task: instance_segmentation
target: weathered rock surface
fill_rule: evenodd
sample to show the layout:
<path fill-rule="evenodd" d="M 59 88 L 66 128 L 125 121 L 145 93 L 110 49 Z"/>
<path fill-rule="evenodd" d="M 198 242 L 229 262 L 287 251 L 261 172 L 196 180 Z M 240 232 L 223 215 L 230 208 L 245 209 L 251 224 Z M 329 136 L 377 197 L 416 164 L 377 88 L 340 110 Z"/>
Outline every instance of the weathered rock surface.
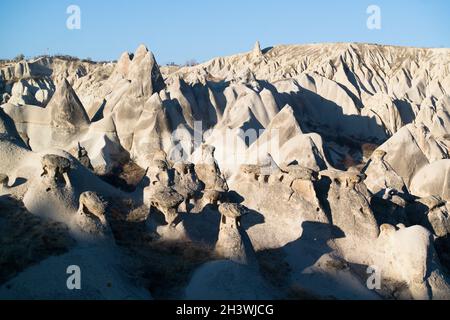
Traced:
<path fill-rule="evenodd" d="M 151 298 L 154 289 L 158 296 L 203 299 L 255 299 L 305 297 L 348 299 L 449 299 L 450 162 L 450 60 L 449 49 L 423 49 L 360 44 L 323 44 L 262 48 L 257 41 L 252 51 L 227 57 L 219 57 L 192 67 L 159 66 L 152 52 L 141 44 L 133 54 L 125 53 L 114 63 L 97 63 L 51 56 L 1 65 L 0 69 L 0 196 L 15 200 L 0 202 L 1 209 L 24 212 L 24 217 L 8 213 L 0 217 L 1 264 L 8 266 L 0 278 L 0 298 L 79 298 L 94 299 Z M 87 275 L 86 294 L 71 294 L 63 290 L 67 274 L 55 272 L 77 263 Z M 368 267 L 381 271 L 382 287 L 373 291 L 366 285 Z M 167 243 L 178 245 L 181 250 L 165 250 Z M 13 264 L 15 248 L 21 257 Z M 24 202 L 19 211 L 16 201 Z"/>

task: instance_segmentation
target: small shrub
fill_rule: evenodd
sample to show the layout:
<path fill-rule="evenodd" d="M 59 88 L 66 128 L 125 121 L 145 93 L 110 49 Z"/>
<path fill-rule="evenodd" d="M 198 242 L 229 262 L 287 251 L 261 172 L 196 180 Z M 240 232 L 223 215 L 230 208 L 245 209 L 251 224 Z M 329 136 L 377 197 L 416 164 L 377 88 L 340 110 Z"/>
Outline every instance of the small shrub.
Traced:
<path fill-rule="evenodd" d="M 24 60 L 25 58 L 24 54 L 21 54 L 17 55 L 14 59 L 14 61 L 18 62 Z"/>

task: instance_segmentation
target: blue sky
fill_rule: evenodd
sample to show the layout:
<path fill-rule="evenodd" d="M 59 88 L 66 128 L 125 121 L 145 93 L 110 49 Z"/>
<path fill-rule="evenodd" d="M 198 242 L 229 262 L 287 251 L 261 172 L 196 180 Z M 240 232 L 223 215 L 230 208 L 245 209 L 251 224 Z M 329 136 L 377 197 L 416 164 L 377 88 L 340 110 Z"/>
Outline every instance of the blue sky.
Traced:
<path fill-rule="evenodd" d="M 450 47 L 450 1 L 446 0 L 278 0 L 229 0 L 225 1 L 201 0 L 166 0 L 162 1 L 142 0 L 38 0 L 0 0 L 0 58 L 11 58 L 20 53 L 31 56 L 47 53 L 54 54 L 58 53 L 74 55 L 83 58 L 89 57 L 99 61 L 117 59 L 123 51 L 133 51 L 141 43 L 146 44 L 155 54 L 159 63 L 163 64 L 169 62 L 183 63 L 190 59 L 204 61 L 217 56 L 249 51 L 257 39 L 263 47 L 279 44 L 294 44 L 328 42 L 362 42 L 427 47 Z M 369 30 L 366 26 L 367 17 L 366 8 L 373 3 L 381 8 L 382 30 Z M 66 29 L 67 7 L 73 3 L 81 8 L 81 30 Z"/>

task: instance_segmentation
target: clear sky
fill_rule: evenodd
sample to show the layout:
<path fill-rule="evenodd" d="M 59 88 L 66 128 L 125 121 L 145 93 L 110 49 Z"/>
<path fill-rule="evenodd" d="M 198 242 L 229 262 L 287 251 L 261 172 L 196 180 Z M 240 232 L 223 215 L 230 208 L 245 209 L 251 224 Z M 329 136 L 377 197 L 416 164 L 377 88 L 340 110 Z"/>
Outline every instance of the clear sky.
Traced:
<path fill-rule="evenodd" d="M 159 63 L 164 64 L 170 62 L 182 63 L 190 59 L 204 61 L 214 57 L 249 51 L 257 39 L 263 47 L 281 44 L 294 44 L 328 42 L 362 42 L 427 47 L 450 47 L 450 0 L 240 0 L 159 0 L 15 0 L 0 0 L 0 58 L 11 58 L 22 52 L 28 57 L 46 53 L 53 54 L 59 53 L 97 60 L 116 60 L 123 51 L 133 51 L 142 42 L 154 52 Z M 66 26 L 67 15 L 66 10 L 71 3 L 81 8 L 81 30 L 69 30 Z M 365 24 L 369 16 L 366 12 L 368 6 L 374 4 L 381 8 L 381 30 L 369 30 Z"/>

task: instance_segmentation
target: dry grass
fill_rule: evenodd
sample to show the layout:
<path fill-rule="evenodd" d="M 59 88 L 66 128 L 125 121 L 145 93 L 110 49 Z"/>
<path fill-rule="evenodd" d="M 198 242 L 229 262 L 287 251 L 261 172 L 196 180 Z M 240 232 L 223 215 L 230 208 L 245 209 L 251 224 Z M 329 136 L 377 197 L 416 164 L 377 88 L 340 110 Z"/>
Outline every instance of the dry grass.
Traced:
<path fill-rule="evenodd" d="M 60 223 L 46 221 L 28 212 L 24 207 L 22 203 L 7 197 L 0 197 L 0 285 L 12 278 L 18 273 L 31 266 L 51 256 L 64 254 L 75 244 L 75 240 L 69 236 L 67 227 Z"/>
<path fill-rule="evenodd" d="M 361 146 L 361 149 L 363 156 L 364 159 L 369 159 L 372 155 L 375 150 L 379 147 L 378 145 L 369 143 L 366 143 Z"/>

